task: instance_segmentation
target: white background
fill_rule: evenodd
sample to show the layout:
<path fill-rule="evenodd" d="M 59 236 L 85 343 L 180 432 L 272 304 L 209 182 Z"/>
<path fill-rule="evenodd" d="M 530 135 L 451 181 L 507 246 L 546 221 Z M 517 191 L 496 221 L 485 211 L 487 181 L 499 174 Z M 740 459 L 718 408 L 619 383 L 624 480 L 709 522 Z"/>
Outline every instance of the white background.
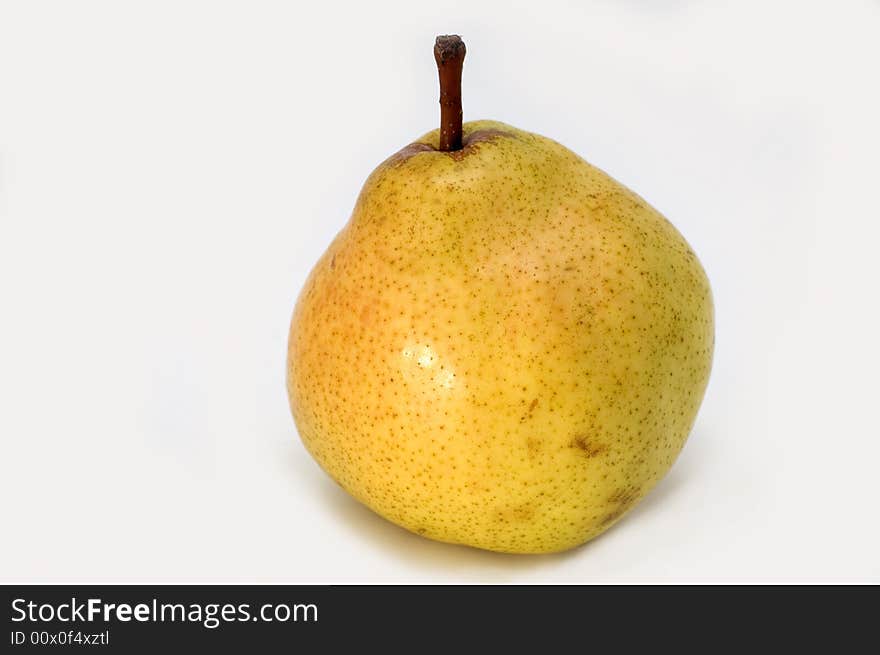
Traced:
<path fill-rule="evenodd" d="M 880 2 L 457 2 L 151 2 L 0 2 L 0 582 L 270 582 L 309 583 L 880 582 L 878 379 L 878 192 L 880 188 Z M 363 180 L 377 163 L 438 123 L 436 70 L 431 51 L 435 33 L 461 32 L 468 45 L 464 82 L 465 119 L 493 118 L 555 138 L 637 191 L 673 221 L 699 254 L 712 281 L 717 309 L 717 351 L 712 379 L 691 439 L 671 473 L 629 517 L 588 546 L 554 557 L 506 556 L 430 542 L 391 525 L 350 499 L 323 474 L 301 446 L 288 411 L 284 382 L 287 327 L 294 300 L 311 266 L 347 219 Z"/>

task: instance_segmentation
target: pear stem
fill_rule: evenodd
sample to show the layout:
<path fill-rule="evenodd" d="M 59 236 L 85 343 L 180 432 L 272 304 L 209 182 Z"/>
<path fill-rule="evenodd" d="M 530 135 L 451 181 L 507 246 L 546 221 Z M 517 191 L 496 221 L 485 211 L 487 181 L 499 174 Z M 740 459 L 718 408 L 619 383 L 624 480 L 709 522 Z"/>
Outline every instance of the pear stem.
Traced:
<path fill-rule="evenodd" d="M 434 49 L 434 55 L 439 72 L 441 117 L 440 128 L 439 151 L 453 151 L 462 149 L 462 122 L 463 118 L 461 94 L 461 83 L 463 63 L 466 52 L 465 44 L 458 35 L 443 35 L 436 38 Z"/>

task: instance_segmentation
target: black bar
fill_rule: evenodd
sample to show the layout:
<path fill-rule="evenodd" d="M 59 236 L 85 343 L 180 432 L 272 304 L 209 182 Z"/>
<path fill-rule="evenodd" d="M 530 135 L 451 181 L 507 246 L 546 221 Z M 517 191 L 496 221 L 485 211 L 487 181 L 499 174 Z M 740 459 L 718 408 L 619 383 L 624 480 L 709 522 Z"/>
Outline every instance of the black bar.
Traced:
<path fill-rule="evenodd" d="M 520 649 L 532 644 L 543 652 L 556 643 L 575 643 L 587 648 L 599 643 L 616 644 L 625 650 L 639 642 L 663 648 L 690 644 L 710 653 L 722 646 L 758 647 L 772 640 L 789 647 L 802 640 L 814 647 L 824 643 L 835 650 L 875 641 L 874 628 L 880 614 L 880 594 L 877 587 L 410 587 L 208 586 L 2 586 L 7 623 L 4 652 L 87 647 L 116 652 L 151 652 L 196 649 L 313 648 L 335 652 L 353 641 L 360 646 L 417 652 L 426 644 L 433 649 L 444 643 L 458 652 L 472 652 L 476 640 L 497 649 L 508 643 Z"/>

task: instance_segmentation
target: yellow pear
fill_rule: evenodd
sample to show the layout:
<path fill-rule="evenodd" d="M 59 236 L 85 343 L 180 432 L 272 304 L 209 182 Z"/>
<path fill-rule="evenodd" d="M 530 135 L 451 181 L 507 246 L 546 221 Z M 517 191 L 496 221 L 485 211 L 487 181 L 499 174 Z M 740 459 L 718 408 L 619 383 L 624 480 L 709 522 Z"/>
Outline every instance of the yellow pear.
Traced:
<path fill-rule="evenodd" d="M 350 219 L 312 271 L 297 302 L 290 329 L 287 380 L 291 409 L 303 442 L 322 468 L 355 498 L 394 523 L 429 538 L 502 552 L 539 553 L 566 550 L 601 534 L 633 507 L 670 468 L 687 439 L 707 385 L 713 352 L 713 308 L 708 278 L 686 241 L 664 217 L 634 193 L 557 142 L 498 122 L 479 121 L 462 124 L 458 87 L 464 48 L 456 37 L 441 37 L 435 50 L 441 74 L 442 126 L 387 159 L 367 179 Z"/>

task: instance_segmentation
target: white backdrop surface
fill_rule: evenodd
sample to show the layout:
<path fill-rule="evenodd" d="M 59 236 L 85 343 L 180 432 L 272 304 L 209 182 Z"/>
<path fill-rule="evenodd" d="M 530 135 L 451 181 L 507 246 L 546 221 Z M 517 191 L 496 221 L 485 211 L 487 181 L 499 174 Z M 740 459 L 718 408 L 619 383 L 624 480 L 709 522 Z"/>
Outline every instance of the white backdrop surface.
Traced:
<path fill-rule="evenodd" d="M 0 2 L 0 523 L 0 582 L 568 583 L 723 582 L 880 582 L 878 379 L 880 319 L 877 306 L 880 167 L 880 2 L 476 2 L 90 2 Z M 712 281 L 718 315 L 714 373 L 691 439 L 669 476 L 624 521 L 586 547 L 551 557 L 506 556 L 430 542 L 395 527 L 354 502 L 320 471 L 301 446 L 289 414 L 284 386 L 286 337 L 292 305 L 309 269 L 347 219 L 361 184 L 376 164 L 438 122 L 433 36 L 460 32 L 469 46 L 464 75 L 465 119 L 492 118 L 555 138 L 635 190 L 672 220 L 698 253 Z"/>

